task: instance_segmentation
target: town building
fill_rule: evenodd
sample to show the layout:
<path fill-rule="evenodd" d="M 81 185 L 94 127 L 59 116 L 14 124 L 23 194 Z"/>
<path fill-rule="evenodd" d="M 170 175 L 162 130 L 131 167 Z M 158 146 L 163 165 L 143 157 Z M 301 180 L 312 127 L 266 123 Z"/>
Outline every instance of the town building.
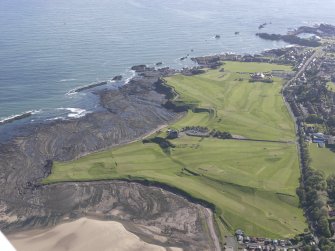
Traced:
<path fill-rule="evenodd" d="M 327 143 L 329 144 L 327 145 L 335 145 L 335 136 L 330 136 L 328 139 Z"/>
<path fill-rule="evenodd" d="M 313 133 L 312 136 L 312 142 L 315 143 L 319 144 L 324 143 L 325 143 L 325 135 L 322 133 Z"/>
<path fill-rule="evenodd" d="M 250 76 L 250 80 L 248 81 L 253 82 L 262 82 L 271 83 L 273 82 L 272 78 L 273 78 L 272 74 L 268 73 L 258 72 L 256 73 L 251 73 Z"/>

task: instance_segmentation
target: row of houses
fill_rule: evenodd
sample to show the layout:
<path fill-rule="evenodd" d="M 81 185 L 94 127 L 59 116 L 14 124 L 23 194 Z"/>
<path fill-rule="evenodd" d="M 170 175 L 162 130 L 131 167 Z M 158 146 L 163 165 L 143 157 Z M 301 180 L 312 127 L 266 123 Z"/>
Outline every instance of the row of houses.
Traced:
<path fill-rule="evenodd" d="M 313 143 L 316 143 L 320 146 L 318 147 L 335 146 L 335 136 L 330 135 L 326 135 L 322 133 L 313 133 L 310 135 Z"/>
<path fill-rule="evenodd" d="M 244 246 L 246 251 L 247 250 L 261 251 L 280 250 L 285 249 L 289 247 L 292 247 L 292 243 L 288 240 L 280 240 L 256 237 L 250 237 L 244 234 L 243 230 L 238 229 L 235 233 L 236 238 L 239 244 Z"/>

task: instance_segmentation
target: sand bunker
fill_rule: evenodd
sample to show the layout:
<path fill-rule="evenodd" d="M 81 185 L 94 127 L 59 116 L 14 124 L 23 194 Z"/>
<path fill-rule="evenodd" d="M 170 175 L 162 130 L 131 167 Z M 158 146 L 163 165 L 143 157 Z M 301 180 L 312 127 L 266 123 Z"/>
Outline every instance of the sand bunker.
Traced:
<path fill-rule="evenodd" d="M 12 243 L 16 247 L 17 251 L 27 251 L 31 250 L 38 251 L 89 251 L 93 250 L 106 251 L 136 251 L 162 251 L 169 250 L 178 251 L 183 249 L 175 248 L 166 248 L 144 242 L 134 234 L 126 230 L 121 223 L 110 221 L 102 221 L 83 218 L 72 222 L 61 224 L 51 229 L 40 231 L 32 230 L 9 235 L 8 238 Z"/>

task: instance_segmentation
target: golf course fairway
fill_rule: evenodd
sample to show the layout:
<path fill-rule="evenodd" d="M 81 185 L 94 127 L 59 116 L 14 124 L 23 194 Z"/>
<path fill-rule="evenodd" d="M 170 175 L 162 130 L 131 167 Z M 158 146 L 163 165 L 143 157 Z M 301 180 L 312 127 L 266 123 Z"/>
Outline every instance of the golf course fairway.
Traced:
<path fill-rule="evenodd" d="M 180 120 L 148 137 L 166 137 L 168 128 L 179 130 L 187 126 L 201 126 L 213 130 L 225 131 L 242 140 L 232 139 L 221 139 L 210 137 L 193 137 L 182 134 L 176 139 L 168 140 L 175 146 L 168 149 L 162 149 L 158 144 L 139 141 L 100 152 L 91 154 L 76 160 L 64 163 L 54 162 L 51 175 L 43 180 L 44 184 L 67 181 L 81 181 L 114 179 L 145 180 L 162 183 L 186 192 L 189 196 L 203 200 L 215 205 L 215 219 L 222 236 L 239 228 L 245 231 L 248 235 L 273 238 L 290 237 L 302 233 L 307 226 L 296 192 L 299 182 L 300 171 L 295 136 L 294 123 L 286 107 L 281 94 L 283 79 L 273 77 L 274 83 L 249 82 L 249 73 L 268 72 L 273 70 L 292 71 L 289 66 L 259 63 L 224 62 L 223 70 L 209 70 L 203 74 L 191 76 L 176 75 L 165 79 L 167 85 L 171 86 L 177 94 L 174 102 L 193 104 L 199 108 L 206 108 L 189 110 Z"/>

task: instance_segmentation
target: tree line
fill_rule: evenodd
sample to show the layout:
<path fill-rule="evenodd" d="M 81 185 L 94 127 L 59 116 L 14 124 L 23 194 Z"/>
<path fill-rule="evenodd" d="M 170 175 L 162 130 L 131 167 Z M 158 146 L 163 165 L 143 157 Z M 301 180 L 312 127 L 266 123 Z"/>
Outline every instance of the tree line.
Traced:
<path fill-rule="evenodd" d="M 324 251 L 335 251 L 335 244 L 329 240 L 332 235 L 328 219 L 328 192 L 333 192 L 332 195 L 335 199 L 335 176 L 327 182 L 326 178 L 323 172 L 315 170 L 311 167 L 311 160 L 308 149 L 308 145 L 304 140 L 301 129 L 299 129 L 299 138 L 302 173 L 300 180 L 300 185 L 297 189 L 297 193 L 300 199 L 300 203 L 304 210 L 307 218 L 309 220 L 311 229 L 319 239 L 319 248 Z M 306 243 L 303 250 L 314 250 L 316 248 Z"/>

